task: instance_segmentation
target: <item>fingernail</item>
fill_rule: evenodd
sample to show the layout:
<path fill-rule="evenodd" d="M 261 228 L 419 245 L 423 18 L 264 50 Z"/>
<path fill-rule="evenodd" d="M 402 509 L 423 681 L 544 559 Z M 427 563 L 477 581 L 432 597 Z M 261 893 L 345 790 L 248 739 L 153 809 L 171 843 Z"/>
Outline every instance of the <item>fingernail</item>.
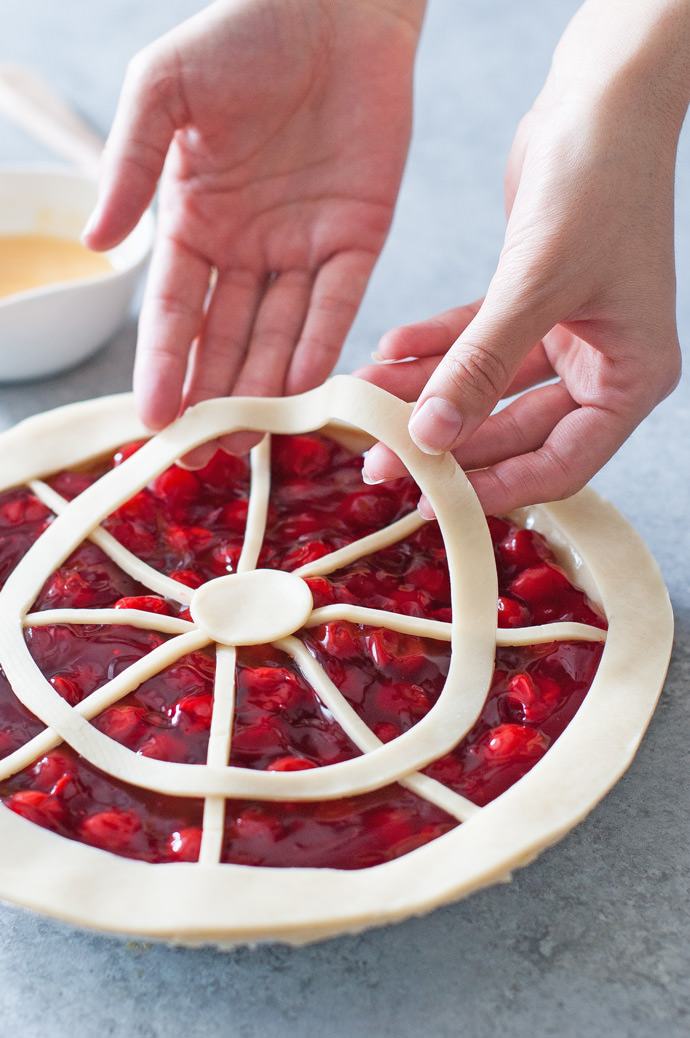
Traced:
<path fill-rule="evenodd" d="M 382 478 L 371 477 L 363 467 L 362 472 L 362 479 L 364 483 L 371 486 L 378 485 L 386 481 Z"/>
<path fill-rule="evenodd" d="M 83 228 L 80 236 L 83 243 L 97 223 L 100 215 L 99 206 L 96 206 L 89 216 Z"/>
<path fill-rule="evenodd" d="M 432 520 L 436 518 L 434 510 L 426 497 L 422 496 L 419 500 L 417 508 L 422 518 L 426 520 Z"/>
<path fill-rule="evenodd" d="M 430 454 L 440 454 L 452 447 L 459 436 L 462 425 L 462 419 L 456 408 L 448 401 L 439 397 L 431 397 L 426 400 L 414 411 L 409 424 L 409 432 L 416 445 L 424 452 Z"/>

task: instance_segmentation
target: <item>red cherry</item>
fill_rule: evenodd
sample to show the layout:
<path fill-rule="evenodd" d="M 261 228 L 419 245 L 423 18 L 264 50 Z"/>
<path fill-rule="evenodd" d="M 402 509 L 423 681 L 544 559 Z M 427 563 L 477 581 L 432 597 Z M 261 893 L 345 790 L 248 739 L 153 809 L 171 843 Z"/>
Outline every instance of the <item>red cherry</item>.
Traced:
<path fill-rule="evenodd" d="M 293 709 L 304 699 L 305 693 L 296 676 L 286 668 L 265 666 L 243 670 L 243 675 L 247 690 L 247 703 L 266 711 L 277 712 Z"/>
<path fill-rule="evenodd" d="M 331 453 L 326 443 L 317 437 L 305 436 L 274 436 L 272 443 L 272 459 L 274 468 L 282 478 L 307 477 L 313 477 L 325 473 L 331 465 Z"/>
<path fill-rule="evenodd" d="M 113 516 L 104 522 L 107 532 L 132 553 L 145 560 L 155 555 L 158 544 L 157 537 L 137 524 Z"/>
<path fill-rule="evenodd" d="M 122 704 L 109 707 L 95 719 L 94 723 L 98 729 L 110 738 L 133 749 L 145 731 L 146 712 L 144 708 L 127 704 Z"/>
<path fill-rule="evenodd" d="M 437 600 L 442 599 L 448 601 L 450 597 L 450 578 L 447 567 L 426 562 L 419 562 L 406 571 L 405 582 L 425 591 Z"/>
<path fill-rule="evenodd" d="M 117 466 L 121 464 L 135 453 L 145 444 L 146 440 L 138 440 L 125 445 L 118 449 L 113 456 L 113 466 Z"/>
<path fill-rule="evenodd" d="M 231 454 L 219 448 L 212 456 L 205 466 L 196 470 L 195 474 L 199 481 L 215 491 L 227 491 L 231 486 L 247 480 L 249 473 L 248 458 Z"/>
<path fill-rule="evenodd" d="M 54 750 L 40 758 L 35 762 L 30 771 L 36 787 L 43 792 L 55 792 L 57 786 L 63 787 L 65 778 L 72 779 L 75 773 L 75 765 L 73 759 L 60 750 Z"/>
<path fill-rule="evenodd" d="M 24 524 L 35 523 L 41 523 L 52 517 L 52 513 L 41 501 L 32 494 L 27 494 L 20 497 L 16 497 L 5 501 L 0 508 L 0 525 L 14 527 Z"/>
<path fill-rule="evenodd" d="M 568 578 L 562 569 L 554 564 L 542 562 L 537 565 L 531 566 L 519 573 L 510 584 L 509 591 L 529 604 L 539 603 L 548 598 L 553 597 L 570 588 L 570 584 Z"/>
<path fill-rule="evenodd" d="M 5 798 L 4 802 L 6 806 L 32 823 L 54 830 L 62 821 L 64 817 L 64 810 L 59 800 L 49 793 L 34 789 L 19 791 Z"/>
<path fill-rule="evenodd" d="M 213 706 L 213 696 L 209 693 L 187 695 L 176 702 L 172 710 L 171 723 L 175 726 L 179 726 L 186 731 L 209 731 L 211 723 Z"/>
<path fill-rule="evenodd" d="M 407 725 L 414 723 L 428 713 L 431 705 L 427 693 L 419 685 L 400 683 L 381 685 L 376 694 L 376 703 L 378 708 L 382 713 L 396 716 L 399 721 Z"/>
<path fill-rule="evenodd" d="M 242 549 L 241 544 L 234 542 L 223 542 L 212 552 L 211 559 L 211 565 L 213 573 L 219 576 L 236 572 Z"/>
<path fill-rule="evenodd" d="M 204 582 L 203 578 L 198 574 L 191 570 L 187 569 L 181 569 L 172 571 L 168 574 L 170 578 L 193 589 L 200 587 Z"/>
<path fill-rule="evenodd" d="M 522 721 L 532 724 L 539 724 L 549 717 L 557 705 L 561 694 L 560 689 L 556 681 L 546 676 L 537 677 L 526 673 L 519 673 L 510 678 L 504 700 L 504 706 L 511 719 Z"/>
<path fill-rule="evenodd" d="M 166 547 L 172 552 L 182 558 L 191 557 L 196 553 L 204 550 L 214 541 L 214 535 L 207 527 L 175 524 L 168 526 L 164 533 L 163 538 Z"/>
<path fill-rule="evenodd" d="M 186 762 L 188 757 L 187 748 L 183 740 L 165 731 L 158 731 L 148 736 L 138 747 L 137 752 L 143 756 L 169 762 Z"/>
<path fill-rule="evenodd" d="M 190 862 L 194 862 L 198 861 L 200 852 L 202 837 L 202 832 L 201 828 L 191 827 L 179 830 L 172 833 L 168 842 L 168 851 L 171 857 L 178 861 Z"/>
<path fill-rule="evenodd" d="M 181 518 L 191 503 L 199 496 L 200 484 L 198 476 L 193 472 L 174 464 L 153 480 L 150 487 L 155 496 L 162 500 L 171 513 Z"/>
<path fill-rule="evenodd" d="M 492 728 L 480 741 L 481 749 L 486 760 L 492 760 L 496 762 L 535 761 L 539 759 L 549 746 L 550 740 L 545 734 L 529 726 L 512 723 L 504 723 Z"/>
<path fill-rule="evenodd" d="M 164 615 L 170 615 L 170 611 L 168 606 L 164 599 L 158 596 L 148 595 L 130 596 L 118 599 L 114 604 L 114 609 L 134 609 Z"/>
<path fill-rule="evenodd" d="M 114 517 L 133 523 L 155 524 L 157 506 L 155 498 L 148 490 L 143 489 L 125 502 L 112 513 Z"/>
<path fill-rule="evenodd" d="M 338 590 L 326 577 L 319 576 L 315 577 L 308 577 L 305 581 L 311 590 L 314 606 L 316 608 L 334 603 L 339 600 Z"/>
<path fill-rule="evenodd" d="M 314 540 L 293 549 L 284 556 L 283 563 L 283 568 L 291 571 L 325 556 L 331 551 L 330 546 L 322 541 Z"/>
<path fill-rule="evenodd" d="M 385 743 L 389 742 L 398 737 L 401 733 L 401 728 L 397 725 L 393 723 L 385 721 L 380 721 L 371 728 L 373 732 L 381 742 Z"/>
<path fill-rule="evenodd" d="M 225 527 L 235 533 L 243 533 L 246 527 L 249 503 L 247 498 L 240 498 L 235 500 L 225 503 L 219 511 L 217 519 L 218 525 Z"/>
<path fill-rule="evenodd" d="M 410 674 L 424 666 L 426 659 L 423 642 L 418 637 L 399 633 L 385 628 L 374 630 L 365 637 L 365 645 L 374 663 L 379 667 L 393 665 L 399 673 Z"/>
<path fill-rule="evenodd" d="M 491 538 L 494 545 L 503 540 L 508 534 L 511 528 L 511 524 L 507 520 L 494 516 L 487 516 L 487 522 Z"/>
<path fill-rule="evenodd" d="M 357 627 L 338 621 L 334 621 L 315 628 L 314 634 L 315 639 L 326 652 L 341 659 L 350 659 L 360 656 L 361 651 Z"/>
<path fill-rule="evenodd" d="M 279 818 L 270 814 L 260 806 L 246 808 L 237 815 L 233 827 L 234 835 L 242 839 L 262 843 L 276 843 L 283 834 L 283 827 Z"/>
<path fill-rule="evenodd" d="M 515 530 L 499 544 L 498 549 L 499 559 L 506 565 L 520 570 L 536 565 L 544 561 L 545 549 L 543 538 L 535 531 L 521 528 Z"/>
<path fill-rule="evenodd" d="M 50 683 L 60 697 L 73 706 L 77 705 L 82 700 L 83 696 L 82 692 L 73 679 L 58 674 L 49 679 Z"/>
<path fill-rule="evenodd" d="M 283 756 L 275 759 L 267 765 L 265 770 L 283 772 L 288 772 L 302 770 L 308 770 L 317 767 L 317 764 L 307 759 L 295 756 Z"/>
<path fill-rule="evenodd" d="M 90 815 L 83 820 L 80 827 L 80 836 L 87 842 L 114 853 L 126 854 L 133 850 L 142 832 L 141 820 L 134 810 L 125 810 L 113 807 Z"/>
<path fill-rule="evenodd" d="M 92 589 L 87 578 L 80 573 L 62 568 L 57 571 L 49 580 L 41 597 L 43 605 L 47 608 L 88 608 L 93 606 L 95 597 Z"/>
<path fill-rule="evenodd" d="M 503 629 L 510 628 L 515 628 L 529 625 L 531 619 L 529 609 L 524 603 L 519 602 L 514 598 L 507 595 L 498 597 L 497 611 L 498 627 Z"/>
<path fill-rule="evenodd" d="M 358 530 L 368 529 L 372 530 L 389 525 L 395 518 L 398 511 L 398 503 L 395 498 L 382 487 L 359 490 L 344 497 L 339 506 L 339 513 L 347 524 L 353 526 Z"/>

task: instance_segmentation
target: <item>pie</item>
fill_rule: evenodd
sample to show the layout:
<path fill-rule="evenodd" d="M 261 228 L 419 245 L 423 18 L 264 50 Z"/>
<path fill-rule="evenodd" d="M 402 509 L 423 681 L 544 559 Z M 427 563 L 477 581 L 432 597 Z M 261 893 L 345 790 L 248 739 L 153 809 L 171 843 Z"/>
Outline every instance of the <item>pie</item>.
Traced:
<path fill-rule="evenodd" d="M 340 375 L 304 396 L 284 399 L 221 399 L 198 404 L 156 437 L 140 426 L 129 394 L 87 401 L 30 418 L 2 436 L 0 506 L 0 897 L 82 927 L 179 943 L 306 942 L 416 915 L 508 876 L 576 824 L 619 778 L 635 752 L 661 690 L 670 653 L 672 618 L 666 590 L 648 550 L 625 520 L 590 488 L 566 501 L 486 520 L 464 474 L 450 456 L 425 457 L 407 437 L 409 406 L 358 380 Z M 201 471 L 176 464 L 194 447 L 238 428 L 266 434 L 246 459 L 217 451 Z M 403 459 L 411 477 L 371 488 L 361 481 L 362 451 L 379 439 Z M 425 523 L 416 509 L 420 488 L 433 504 L 439 521 Z"/>

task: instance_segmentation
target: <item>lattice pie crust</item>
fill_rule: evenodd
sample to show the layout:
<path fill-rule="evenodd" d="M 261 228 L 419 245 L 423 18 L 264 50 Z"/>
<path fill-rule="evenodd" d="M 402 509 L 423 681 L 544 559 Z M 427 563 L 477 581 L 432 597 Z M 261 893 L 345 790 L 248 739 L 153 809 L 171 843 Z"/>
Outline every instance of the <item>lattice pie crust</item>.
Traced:
<path fill-rule="evenodd" d="M 205 800 L 200 861 L 146 864 L 62 837 L 0 806 L 0 896 L 80 926 L 177 942 L 228 944 L 273 939 L 301 943 L 418 914 L 504 878 L 562 836 L 594 806 L 628 766 L 652 713 L 663 682 L 671 647 L 672 617 L 664 584 L 648 550 L 621 515 L 589 489 L 566 501 L 522 511 L 520 522 L 545 534 L 572 578 L 605 613 L 608 631 L 573 622 L 496 631 L 496 568 L 485 519 L 462 471 L 450 456 L 430 457 L 420 454 L 407 436 L 408 406 L 367 384 L 340 376 L 302 397 L 275 400 L 223 399 L 198 405 L 69 503 L 43 481 L 53 472 L 76 466 L 145 435 L 127 394 L 64 407 L 28 420 L 2 436 L 1 489 L 25 483 L 57 516 L 9 576 L 0 596 L 0 661 L 15 694 L 46 728 L 0 761 L 3 780 L 64 741 L 100 770 L 144 789 Z M 401 538 L 423 525 L 417 512 L 290 573 L 256 568 L 270 493 L 270 434 L 323 429 L 341 442 L 386 442 L 402 459 L 435 508 L 446 547 L 452 587 L 452 620 L 448 622 L 372 611 L 356 605 L 328 605 L 315 611 L 305 577 L 328 573 Z M 249 518 L 237 573 L 208 582 L 195 591 L 140 562 L 100 527 L 100 521 L 194 446 L 233 430 L 245 428 L 269 433 L 253 451 Z M 565 639 L 606 640 L 595 680 L 574 718 L 541 760 L 513 786 L 482 808 L 422 773 L 423 768 L 455 746 L 476 720 L 491 681 L 496 644 L 529 644 Z M 361 869 L 257 867 L 219 863 L 225 797 L 297 802 L 360 794 L 397 781 L 461 822 L 441 837 L 383 864 Z M 429 713 L 397 738 L 382 743 L 355 713 L 301 642 L 299 632 L 333 617 L 451 642 L 453 656 L 443 692 Z M 282 772 L 228 766 L 237 646 L 274 642 L 294 659 L 360 753 L 334 765 Z M 184 652 L 216 646 L 216 679 L 207 763 L 189 764 L 157 760 L 131 751 L 95 728 L 90 719 Z M 153 627 L 173 637 L 73 707 L 59 696 L 34 663 L 23 634 L 26 627 L 52 623 L 125 623 Z M 126 610 L 30 612 L 47 577 L 88 537 L 152 592 L 189 606 L 190 620 Z"/>

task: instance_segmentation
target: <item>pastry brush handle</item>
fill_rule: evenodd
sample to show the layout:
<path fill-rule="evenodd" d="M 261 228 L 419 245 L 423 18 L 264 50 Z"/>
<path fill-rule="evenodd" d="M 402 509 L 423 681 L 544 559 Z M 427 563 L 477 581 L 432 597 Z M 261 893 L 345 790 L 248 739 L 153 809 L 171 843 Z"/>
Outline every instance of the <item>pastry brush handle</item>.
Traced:
<path fill-rule="evenodd" d="M 9 63 L 0 63 L 0 111 L 32 136 L 46 145 L 57 154 L 72 161 L 78 167 L 89 172 L 97 171 L 104 142 L 68 104 L 39 76 L 31 70 L 21 65 Z"/>

